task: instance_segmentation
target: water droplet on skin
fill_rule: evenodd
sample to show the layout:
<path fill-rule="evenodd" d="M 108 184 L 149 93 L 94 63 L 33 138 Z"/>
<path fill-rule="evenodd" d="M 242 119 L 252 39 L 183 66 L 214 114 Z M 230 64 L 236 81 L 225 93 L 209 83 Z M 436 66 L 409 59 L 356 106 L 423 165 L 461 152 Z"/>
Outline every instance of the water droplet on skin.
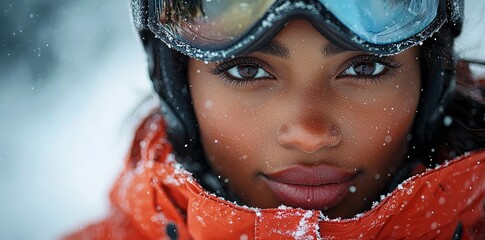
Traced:
<path fill-rule="evenodd" d="M 374 177 L 376 180 L 380 178 L 380 174 L 376 173 L 374 176 Z"/>
<path fill-rule="evenodd" d="M 243 155 L 240 157 L 244 160 L 245 160 L 249 157 L 247 155 Z"/>
<path fill-rule="evenodd" d="M 216 143 L 220 142 L 216 139 L 214 141 L 214 143 L 218 144 Z"/>
<path fill-rule="evenodd" d="M 446 203 L 446 199 L 444 197 L 440 197 L 439 202 L 440 205 L 444 205 Z"/>
<path fill-rule="evenodd" d="M 213 102 L 211 100 L 207 100 L 204 104 L 205 108 L 211 108 L 213 106 Z"/>
<path fill-rule="evenodd" d="M 438 227 L 438 223 L 437 222 L 433 222 L 431 225 L 431 227 L 433 230 L 437 228 Z"/>
<path fill-rule="evenodd" d="M 392 137 L 388 135 L 388 136 L 385 137 L 385 142 L 388 143 L 392 142 Z"/>
<path fill-rule="evenodd" d="M 355 186 L 351 186 L 350 185 L 349 190 L 351 193 L 355 193 L 356 191 L 356 187 Z"/>
<path fill-rule="evenodd" d="M 244 234 L 240 236 L 240 240 L 248 240 L 249 239 L 247 235 L 245 234 Z"/>
<path fill-rule="evenodd" d="M 198 69 L 197 68 L 196 73 L 200 73 L 201 71 L 202 70 Z"/>

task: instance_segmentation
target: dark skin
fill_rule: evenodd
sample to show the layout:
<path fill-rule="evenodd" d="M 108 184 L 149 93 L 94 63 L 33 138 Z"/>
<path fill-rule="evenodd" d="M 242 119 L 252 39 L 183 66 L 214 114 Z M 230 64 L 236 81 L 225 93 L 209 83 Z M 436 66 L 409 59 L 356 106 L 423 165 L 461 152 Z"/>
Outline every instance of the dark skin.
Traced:
<path fill-rule="evenodd" d="M 246 204 L 253 207 L 276 208 L 283 203 L 270 189 L 262 176 L 296 165 L 310 166 L 324 164 L 355 174 L 351 190 L 336 204 L 319 208 L 330 217 L 351 217 L 368 209 L 387 184 L 394 173 L 403 163 L 408 145 L 407 138 L 412 126 L 420 94 L 420 69 L 418 59 L 419 49 L 413 48 L 396 55 L 385 57 L 376 57 L 363 52 L 344 51 L 332 44 L 306 21 L 291 21 L 271 42 L 260 50 L 238 59 L 206 64 L 193 59 L 189 61 L 188 74 L 195 111 L 199 125 L 203 147 L 212 169 L 226 181 L 229 188 Z"/>

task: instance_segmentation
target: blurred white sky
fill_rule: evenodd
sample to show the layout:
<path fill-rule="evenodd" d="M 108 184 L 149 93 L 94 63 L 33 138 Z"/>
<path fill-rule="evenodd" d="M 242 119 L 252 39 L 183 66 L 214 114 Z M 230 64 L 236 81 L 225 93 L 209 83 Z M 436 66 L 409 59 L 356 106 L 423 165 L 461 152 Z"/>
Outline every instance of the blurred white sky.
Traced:
<path fill-rule="evenodd" d="M 49 27 L 55 29 L 56 35 L 44 47 L 55 48 L 55 56 L 60 60 L 47 81 L 33 83 L 26 72 L 31 66 L 21 61 L 11 69 L 0 69 L 0 98 L 0 239 L 54 239 L 67 232 L 103 216 L 108 210 L 108 193 L 115 178 L 120 171 L 135 127 L 140 115 L 131 116 L 137 105 L 151 95 L 151 86 L 146 73 L 146 62 L 143 49 L 131 24 L 128 0 L 114 1 L 77 0 L 61 11 L 52 13 L 56 19 Z M 485 12 L 485 2 L 480 0 L 466 0 L 466 19 L 464 31 L 457 44 L 457 49 L 464 57 L 485 60 L 485 24 L 481 17 Z"/>

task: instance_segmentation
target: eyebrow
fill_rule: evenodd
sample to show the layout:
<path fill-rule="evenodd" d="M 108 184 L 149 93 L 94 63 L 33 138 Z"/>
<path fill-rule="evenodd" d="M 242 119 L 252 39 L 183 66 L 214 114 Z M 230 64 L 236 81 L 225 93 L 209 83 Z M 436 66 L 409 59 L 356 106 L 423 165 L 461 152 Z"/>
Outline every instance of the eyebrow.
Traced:
<path fill-rule="evenodd" d="M 330 42 L 329 43 L 324 45 L 321 50 L 322 53 L 325 58 L 327 58 L 343 53 L 348 51 Z"/>
<path fill-rule="evenodd" d="M 256 51 L 269 55 L 271 55 L 284 58 L 289 58 L 289 49 L 285 46 L 276 40 L 272 39 L 274 40 L 272 40 L 264 45 L 259 49 Z"/>
<path fill-rule="evenodd" d="M 290 54 L 289 52 L 290 52 L 288 48 L 281 43 L 274 39 L 264 45 L 259 49 L 257 51 L 265 54 L 284 58 L 289 58 Z M 330 42 L 322 46 L 321 51 L 322 55 L 326 58 L 328 58 L 342 53 L 348 51 Z"/>

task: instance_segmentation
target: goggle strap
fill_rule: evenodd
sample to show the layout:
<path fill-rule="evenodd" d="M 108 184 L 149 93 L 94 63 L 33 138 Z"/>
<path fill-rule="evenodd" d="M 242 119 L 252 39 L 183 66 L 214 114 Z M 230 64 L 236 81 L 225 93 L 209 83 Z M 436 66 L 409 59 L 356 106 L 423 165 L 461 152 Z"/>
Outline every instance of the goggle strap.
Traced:
<path fill-rule="evenodd" d="M 138 31 L 145 30 L 149 30 L 148 25 L 148 0 L 131 0 L 131 8 L 133 20 L 135 26 Z"/>
<path fill-rule="evenodd" d="M 450 19 L 452 31 L 453 36 L 456 37 L 461 33 L 463 23 L 464 11 L 464 1 L 462 0 L 455 1 L 451 0 L 452 1 L 447 1 L 447 8 Z"/>

